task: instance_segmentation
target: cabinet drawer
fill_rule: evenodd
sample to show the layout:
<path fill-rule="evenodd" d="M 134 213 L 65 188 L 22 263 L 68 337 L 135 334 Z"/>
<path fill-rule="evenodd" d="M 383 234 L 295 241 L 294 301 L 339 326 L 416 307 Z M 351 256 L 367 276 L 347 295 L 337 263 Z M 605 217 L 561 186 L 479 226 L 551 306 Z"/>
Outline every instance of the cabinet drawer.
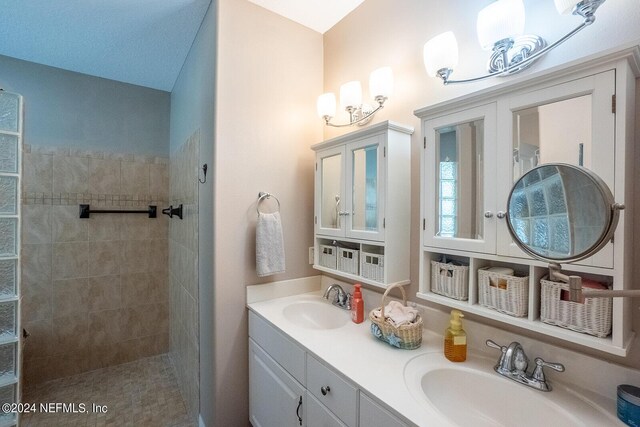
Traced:
<path fill-rule="evenodd" d="M 407 425 L 375 402 L 364 393 L 360 392 L 359 426 L 362 427 L 407 427 Z"/>
<path fill-rule="evenodd" d="M 338 419 L 332 412 L 318 401 L 311 393 L 307 391 L 306 422 L 306 427 L 348 427 Z"/>
<path fill-rule="evenodd" d="M 301 384 L 305 386 L 305 354 L 304 350 L 295 344 L 263 319 L 258 316 L 249 310 L 249 336 L 258 344 L 278 363 Z"/>
<path fill-rule="evenodd" d="M 307 388 L 319 401 L 336 415 L 348 426 L 352 427 L 356 427 L 357 390 L 353 385 L 345 380 L 338 374 L 321 363 L 309 354 L 307 354 Z"/>

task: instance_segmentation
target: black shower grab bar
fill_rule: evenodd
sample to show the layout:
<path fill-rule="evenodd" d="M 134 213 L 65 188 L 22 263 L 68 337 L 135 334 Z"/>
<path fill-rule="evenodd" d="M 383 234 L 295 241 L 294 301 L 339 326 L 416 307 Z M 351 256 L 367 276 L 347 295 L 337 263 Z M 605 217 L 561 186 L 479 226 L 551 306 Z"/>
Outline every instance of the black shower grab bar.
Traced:
<path fill-rule="evenodd" d="M 80 204 L 79 207 L 80 214 L 79 215 L 80 218 L 90 218 L 90 214 L 103 213 L 112 213 L 135 214 L 148 214 L 149 218 L 157 218 L 157 207 L 153 205 L 149 205 L 147 210 L 92 210 L 89 204 Z"/>

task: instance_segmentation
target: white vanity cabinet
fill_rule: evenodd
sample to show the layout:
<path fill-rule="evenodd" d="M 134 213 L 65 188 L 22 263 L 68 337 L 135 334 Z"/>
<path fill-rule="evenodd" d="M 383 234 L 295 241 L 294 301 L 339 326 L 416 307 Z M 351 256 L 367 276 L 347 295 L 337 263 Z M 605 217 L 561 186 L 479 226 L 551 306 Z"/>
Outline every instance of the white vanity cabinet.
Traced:
<path fill-rule="evenodd" d="M 410 205 L 411 180 L 410 173 L 412 128 L 387 121 L 311 146 L 316 153 L 315 176 L 315 249 L 314 268 L 380 287 L 395 282 L 408 282 L 409 276 Z"/>
<path fill-rule="evenodd" d="M 253 427 L 279 427 L 296 426 L 321 427 L 407 427 L 400 419 L 367 396 L 351 381 L 314 356 L 308 353 L 289 338 L 251 311 L 249 311 L 249 406 L 250 421 Z"/>
<path fill-rule="evenodd" d="M 423 148 L 421 159 L 421 241 L 419 297 L 428 300 L 618 355 L 626 355 L 633 334 L 630 323 L 631 303 L 629 299 L 613 299 L 612 334 L 606 338 L 598 338 L 542 323 L 540 319 L 541 290 L 540 279 L 547 274 L 547 264 L 531 258 L 514 244 L 507 225 L 507 207 L 509 194 L 515 182 L 532 168 L 545 163 L 566 163 L 586 167 L 601 177 L 611 190 L 617 203 L 625 204 L 614 238 L 596 255 L 576 263 L 562 265 L 565 270 L 611 285 L 613 289 L 631 289 L 633 204 L 638 192 L 632 183 L 636 179 L 633 134 L 636 78 L 640 75 L 639 64 L 640 51 L 637 46 L 626 50 L 576 62 L 528 77 L 513 78 L 506 83 L 469 95 L 417 110 L 415 114 L 422 120 Z M 527 313 L 525 317 L 516 318 L 479 305 L 478 269 L 494 266 L 511 268 L 524 276 L 529 276 Z M 537 236 L 550 252 L 563 253 L 559 237 L 568 234 L 568 221 L 564 225 L 552 218 L 551 195 L 531 192 L 526 195 L 529 217 L 522 223 L 533 230 L 543 230 Z M 468 300 L 457 300 L 431 292 L 432 262 L 444 258 L 468 265 Z"/>

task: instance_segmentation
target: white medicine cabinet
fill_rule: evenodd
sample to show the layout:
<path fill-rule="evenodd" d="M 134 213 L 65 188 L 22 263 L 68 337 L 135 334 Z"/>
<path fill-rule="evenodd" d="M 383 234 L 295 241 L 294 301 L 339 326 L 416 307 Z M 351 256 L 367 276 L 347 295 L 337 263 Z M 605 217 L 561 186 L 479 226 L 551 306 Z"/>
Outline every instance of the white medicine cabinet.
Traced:
<path fill-rule="evenodd" d="M 585 167 L 596 173 L 610 187 L 617 203 L 626 204 L 614 237 L 598 254 L 574 264 L 562 265 L 565 270 L 608 285 L 614 289 L 631 288 L 632 248 L 630 238 L 633 227 L 632 203 L 638 192 L 634 187 L 634 149 L 633 132 L 636 78 L 640 75 L 640 48 L 634 48 L 600 57 L 579 61 L 528 78 L 522 77 L 484 91 L 418 110 L 414 113 L 421 119 L 424 149 L 421 158 L 421 240 L 419 297 L 428 300 L 618 355 L 626 355 L 633 334 L 630 323 L 631 303 L 626 299 L 612 299 L 612 329 L 609 337 L 599 338 L 541 322 L 541 280 L 548 272 L 546 264 L 531 258 L 515 245 L 509 232 L 506 218 L 509 194 L 515 182 L 532 168 L 545 163 L 565 163 Z M 479 271 L 492 267 L 508 268 L 527 283 L 524 297 L 527 305 L 524 316 L 516 317 L 488 308 L 480 287 Z M 530 191 L 522 201 L 530 215 L 521 224 L 538 232 L 532 234 L 551 251 L 562 251 L 566 234 L 577 232 L 565 221 L 560 220 L 554 211 L 553 196 L 562 196 L 561 187 L 558 194 Z M 445 296 L 435 284 L 440 260 L 468 266 L 460 299 Z"/>
<path fill-rule="evenodd" d="M 311 146 L 316 153 L 315 178 L 315 249 L 314 268 L 341 276 L 345 278 L 383 287 L 387 284 L 397 282 L 409 283 L 410 193 L 410 147 L 413 128 L 387 121 Z"/>

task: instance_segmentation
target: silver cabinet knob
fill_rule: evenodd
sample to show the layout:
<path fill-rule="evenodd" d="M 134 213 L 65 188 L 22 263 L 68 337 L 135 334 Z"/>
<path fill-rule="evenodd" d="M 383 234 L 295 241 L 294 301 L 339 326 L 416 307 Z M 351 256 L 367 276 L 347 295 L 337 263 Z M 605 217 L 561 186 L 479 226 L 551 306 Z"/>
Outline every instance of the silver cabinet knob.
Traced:
<path fill-rule="evenodd" d="M 506 217 L 506 213 L 502 211 L 498 211 L 496 216 L 500 219 L 504 219 Z"/>
<path fill-rule="evenodd" d="M 329 393 L 331 389 L 330 390 L 330 386 L 325 386 L 327 387 L 321 387 L 321 392 L 323 396 L 325 396 Z"/>
<path fill-rule="evenodd" d="M 490 211 L 486 211 L 484 214 L 484 217 L 487 218 L 492 218 L 494 214 Z"/>

